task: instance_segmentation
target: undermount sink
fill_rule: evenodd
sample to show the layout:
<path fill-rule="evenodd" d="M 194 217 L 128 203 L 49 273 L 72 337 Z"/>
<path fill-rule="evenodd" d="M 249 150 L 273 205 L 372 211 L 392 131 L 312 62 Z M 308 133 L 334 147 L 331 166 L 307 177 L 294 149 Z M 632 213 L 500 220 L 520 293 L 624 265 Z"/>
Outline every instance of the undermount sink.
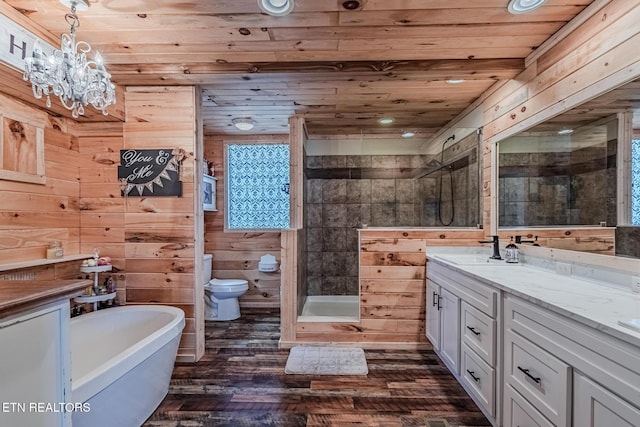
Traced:
<path fill-rule="evenodd" d="M 631 319 L 633 320 L 625 321 L 619 321 L 618 323 L 623 326 L 633 329 L 637 331 L 640 331 L 640 319 Z"/>
<path fill-rule="evenodd" d="M 470 254 L 439 254 L 432 257 L 438 258 L 451 263 L 461 265 L 503 265 L 501 264 L 507 265 L 504 259 L 500 260 L 490 258 L 488 255 Z"/>

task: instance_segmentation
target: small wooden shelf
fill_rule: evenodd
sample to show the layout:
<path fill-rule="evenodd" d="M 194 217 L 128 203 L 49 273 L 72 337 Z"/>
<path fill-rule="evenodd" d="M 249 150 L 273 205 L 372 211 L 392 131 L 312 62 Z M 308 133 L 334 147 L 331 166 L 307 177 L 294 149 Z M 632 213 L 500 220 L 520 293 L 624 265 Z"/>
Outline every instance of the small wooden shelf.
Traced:
<path fill-rule="evenodd" d="M 5 271 L 39 266 L 52 264 L 86 259 L 93 258 L 93 254 L 77 254 L 73 255 L 68 255 L 60 258 L 46 259 L 37 259 L 33 260 L 16 262 L 12 263 L 0 263 L 0 271 Z"/>

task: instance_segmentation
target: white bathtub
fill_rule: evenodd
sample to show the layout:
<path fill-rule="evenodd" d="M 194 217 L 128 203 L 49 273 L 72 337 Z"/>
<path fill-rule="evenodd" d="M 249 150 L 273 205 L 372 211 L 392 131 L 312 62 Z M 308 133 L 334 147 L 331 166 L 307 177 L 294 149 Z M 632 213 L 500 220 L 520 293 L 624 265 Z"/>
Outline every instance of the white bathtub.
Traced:
<path fill-rule="evenodd" d="M 73 412 L 72 421 L 74 427 L 111 427 L 115 426 L 132 427 L 140 426 L 155 410 L 167 393 L 181 335 L 185 323 L 183 310 L 175 307 L 156 305 L 134 305 L 106 309 L 79 316 L 71 320 L 72 395 L 69 401 L 77 403 L 89 403 L 90 409 L 86 412 Z"/>

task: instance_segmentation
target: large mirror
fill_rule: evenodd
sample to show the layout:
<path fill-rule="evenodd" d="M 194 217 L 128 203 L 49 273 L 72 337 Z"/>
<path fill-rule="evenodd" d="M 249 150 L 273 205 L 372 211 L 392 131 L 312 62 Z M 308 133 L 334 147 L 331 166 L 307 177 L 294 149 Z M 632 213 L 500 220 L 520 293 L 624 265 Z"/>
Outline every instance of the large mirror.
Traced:
<path fill-rule="evenodd" d="M 498 147 L 498 225 L 502 228 L 525 227 L 616 226 L 615 251 L 617 255 L 640 257 L 640 78 L 543 123 L 499 142 Z M 620 152 L 625 160 L 620 163 Z"/>
<path fill-rule="evenodd" d="M 588 123 L 568 126 L 566 122 L 546 123 L 499 142 L 499 226 L 518 227 L 596 225 L 616 226 L 616 163 L 618 123 L 617 115 Z"/>

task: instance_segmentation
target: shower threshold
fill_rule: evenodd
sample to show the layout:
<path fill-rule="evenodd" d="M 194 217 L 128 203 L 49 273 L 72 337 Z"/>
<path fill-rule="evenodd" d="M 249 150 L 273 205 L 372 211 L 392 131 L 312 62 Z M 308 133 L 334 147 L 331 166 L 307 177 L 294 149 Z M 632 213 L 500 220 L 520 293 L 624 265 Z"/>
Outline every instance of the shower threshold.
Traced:
<path fill-rule="evenodd" d="M 340 296 L 307 296 L 301 315 L 297 319 L 298 322 L 357 322 L 360 320 L 359 311 L 359 296 L 356 295 Z"/>

